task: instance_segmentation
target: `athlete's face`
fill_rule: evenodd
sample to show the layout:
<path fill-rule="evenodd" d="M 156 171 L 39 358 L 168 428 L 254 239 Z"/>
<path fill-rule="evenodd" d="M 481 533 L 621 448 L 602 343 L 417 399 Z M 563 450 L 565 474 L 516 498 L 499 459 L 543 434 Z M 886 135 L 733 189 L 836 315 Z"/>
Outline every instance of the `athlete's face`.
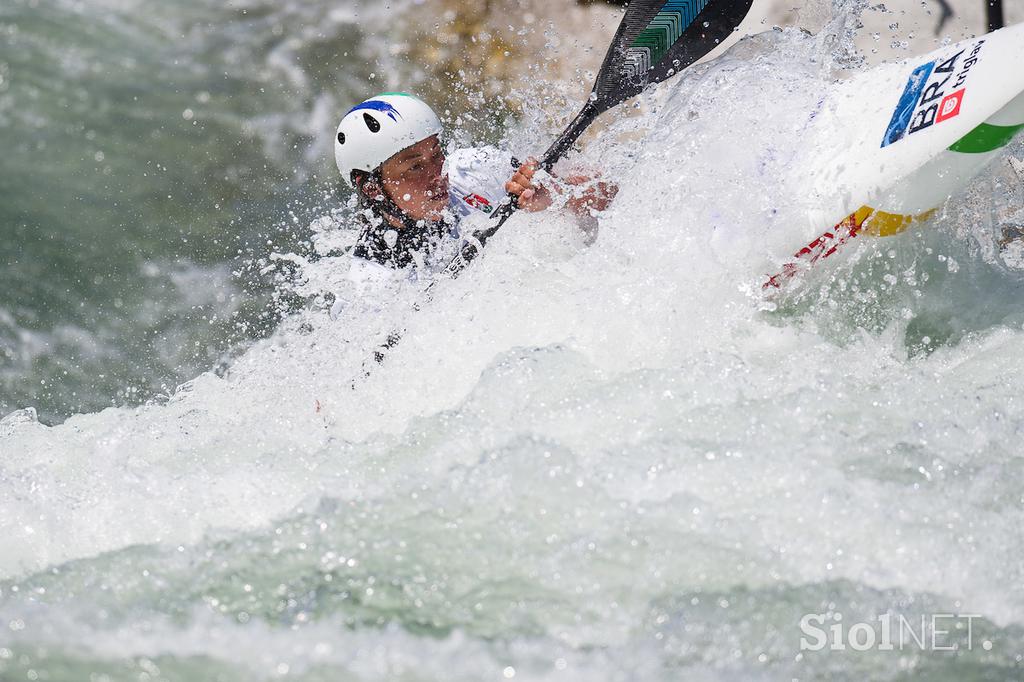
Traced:
<path fill-rule="evenodd" d="M 381 166 L 381 173 L 386 190 L 398 207 L 414 220 L 439 220 L 448 203 L 448 182 L 442 171 L 445 158 L 438 136 L 434 135 L 400 152 L 389 159 Z"/>

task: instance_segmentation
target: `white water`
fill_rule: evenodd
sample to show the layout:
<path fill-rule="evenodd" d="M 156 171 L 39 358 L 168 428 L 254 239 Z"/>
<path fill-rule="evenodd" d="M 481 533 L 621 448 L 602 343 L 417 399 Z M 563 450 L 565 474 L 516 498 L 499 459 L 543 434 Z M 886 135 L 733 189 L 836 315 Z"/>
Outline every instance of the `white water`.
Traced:
<path fill-rule="evenodd" d="M 205 374 L 164 404 L 74 417 L 57 428 L 11 417 L 0 426 L 0 575 L 0 667 L 19 672 L 36 665 L 135 679 L 152 664 L 171 679 L 298 677 L 305 679 L 780 679 L 1019 676 L 1024 635 L 1024 529 L 1022 280 L 980 249 L 999 170 L 978 181 L 967 200 L 921 231 L 882 242 L 862 241 L 776 301 L 762 299 L 760 285 L 782 256 L 804 242 L 801 151 L 820 143 L 796 129 L 794 113 L 811 109 L 831 80 L 828 41 L 788 31 L 760 37 L 660 88 L 640 117 L 620 120 L 586 155 L 622 187 L 594 245 L 586 248 L 569 220 L 556 215 L 516 216 L 489 245 L 485 256 L 413 314 L 414 285 L 346 306 L 336 321 L 318 309 L 288 319 L 276 335 L 247 352 L 224 379 Z M 977 613 L 975 653 L 800 653 L 801 614 L 836 610 L 855 622 L 886 613 Z M 325 258 L 305 269 L 306 287 L 345 296 L 342 259 Z M 382 367 L 367 361 L 373 348 L 395 327 L 407 332 Z M 516 137 L 532 149 L 547 137 L 537 130 Z"/>

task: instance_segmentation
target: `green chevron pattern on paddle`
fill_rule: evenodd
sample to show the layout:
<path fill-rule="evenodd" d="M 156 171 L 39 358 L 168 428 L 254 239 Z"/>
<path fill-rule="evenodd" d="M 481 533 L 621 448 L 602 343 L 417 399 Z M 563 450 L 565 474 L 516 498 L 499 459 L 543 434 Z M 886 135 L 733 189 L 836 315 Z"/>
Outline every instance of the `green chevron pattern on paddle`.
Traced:
<path fill-rule="evenodd" d="M 1017 133 L 1024 129 L 1024 124 L 1008 126 L 1002 126 L 983 123 L 949 147 L 950 151 L 962 153 L 974 154 L 991 152 L 1003 147 L 1009 143 Z"/>
<path fill-rule="evenodd" d="M 708 0 L 669 0 L 644 30 L 640 32 L 628 48 L 628 62 L 636 73 L 643 73 L 658 63 L 707 4 Z"/>

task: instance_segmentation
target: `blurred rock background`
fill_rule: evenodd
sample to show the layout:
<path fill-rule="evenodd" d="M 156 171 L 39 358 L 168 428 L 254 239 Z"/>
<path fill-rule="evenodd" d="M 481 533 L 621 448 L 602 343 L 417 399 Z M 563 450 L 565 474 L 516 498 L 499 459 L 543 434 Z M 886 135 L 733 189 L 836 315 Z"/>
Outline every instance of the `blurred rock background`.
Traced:
<path fill-rule="evenodd" d="M 621 17 L 621 9 L 607 3 L 547 2 L 540 0 L 484 0 L 476 3 L 463 0 L 414 0 L 406 11 L 397 16 L 397 39 L 388 46 L 389 57 L 401 65 L 395 72 L 405 79 L 405 85 L 445 112 L 450 122 L 469 136 L 493 140 L 509 114 L 520 114 L 526 101 L 540 105 L 534 109 L 552 111 L 576 108 L 590 87 L 609 40 Z"/>

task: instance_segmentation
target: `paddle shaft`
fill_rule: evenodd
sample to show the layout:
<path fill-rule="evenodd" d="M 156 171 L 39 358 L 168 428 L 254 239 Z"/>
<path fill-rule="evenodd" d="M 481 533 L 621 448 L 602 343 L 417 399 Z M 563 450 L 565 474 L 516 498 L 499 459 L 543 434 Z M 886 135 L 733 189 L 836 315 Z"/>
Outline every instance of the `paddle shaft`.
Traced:
<path fill-rule="evenodd" d="M 987 26 L 989 32 L 1003 28 L 1005 24 L 1004 19 L 1003 4 L 1002 0 L 987 0 Z"/>

